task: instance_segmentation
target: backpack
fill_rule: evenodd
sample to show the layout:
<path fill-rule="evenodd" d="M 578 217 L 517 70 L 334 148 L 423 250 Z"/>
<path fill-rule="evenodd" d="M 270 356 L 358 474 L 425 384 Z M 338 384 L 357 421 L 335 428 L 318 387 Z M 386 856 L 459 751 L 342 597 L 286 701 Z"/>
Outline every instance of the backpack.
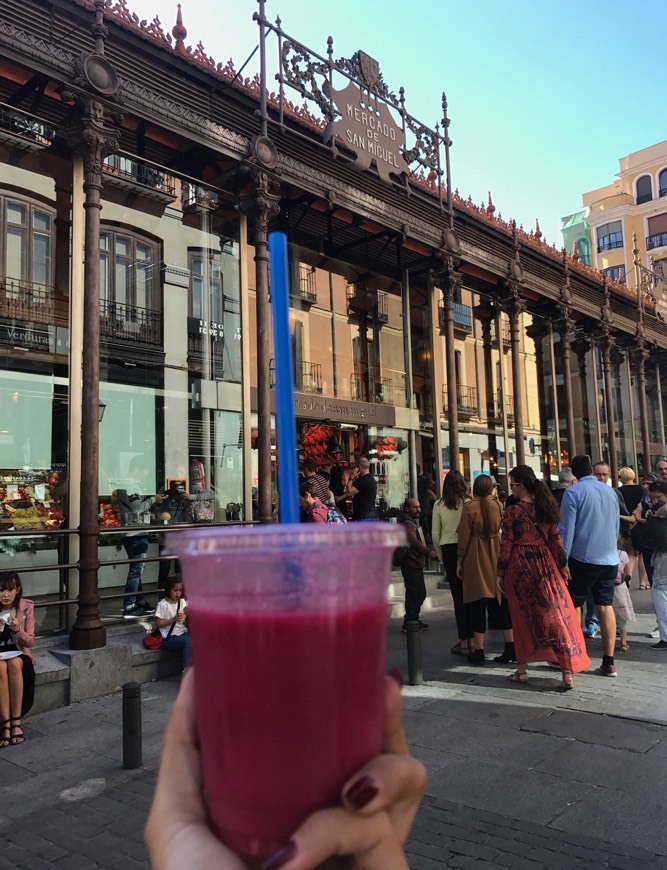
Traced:
<path fill-rule="evenodd" d="M 331 506 L 327 506 L 327 517 L 326 522 L 333 524 L 347 524 L 347 520 L 335 507 Z"/>
<path fill-rule="evenodd" d="M 409 545 L 405 545 L 399 547 L 394 550 L 392 558 L 392 567 L 396 568 L 400 568 L 405 562 L 408 553 L 410 549 Z"/>

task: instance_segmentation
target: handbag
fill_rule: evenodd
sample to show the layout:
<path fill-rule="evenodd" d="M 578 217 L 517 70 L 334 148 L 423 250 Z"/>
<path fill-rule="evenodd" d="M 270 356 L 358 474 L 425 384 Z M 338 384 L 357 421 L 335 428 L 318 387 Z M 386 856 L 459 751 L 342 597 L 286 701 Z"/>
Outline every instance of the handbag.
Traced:
<path fill-rule="evenodd" d="M 667 516 L 647 516 L 646 523 L 640 536 L 641 545 L 642 549 L 662 551 L 667 551 Z"/>
<path fill-rule="evenodd" d="M 166 637 L 163 638 L 160 629 L 156 628 L 146 634 L 142 641 L 144 647 L 149 650 L 158 650 L 163 647 L 165 642 L 171 635 L 178 620 L 176 620 L 170 627 Z M 180 611 L 181 601 L 183 599 L 179 599 L 177 609 L 177 618 Z"/>

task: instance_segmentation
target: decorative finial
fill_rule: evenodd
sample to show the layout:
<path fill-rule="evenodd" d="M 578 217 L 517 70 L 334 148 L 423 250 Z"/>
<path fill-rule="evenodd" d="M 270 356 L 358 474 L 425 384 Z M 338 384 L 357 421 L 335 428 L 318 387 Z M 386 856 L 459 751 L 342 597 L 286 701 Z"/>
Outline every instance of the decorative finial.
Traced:
<path fill-rule="evenodd" d="M 493 203 L 491 193 L 492 192 L 488 191 L 488 204 L 486 208 L 487 213 L 490 215 L 494 214 L 494 213 L 496 209 L 495 205 Z"/>
<path fill-rule="evenodd" d="M 177 3 L 177 17 L 176 24 L 172 30 L 172 35 L 175 40 L 175 50 L 181 54 L 185 54 L 186 50 L 184 41 L 187 36 L 187 31 L 183 24 L 181 8 L 181 4 Z"/>
<path fill-rule="evenodd" d="M 576 263 L 580 262 L 580 255 L 576 243 L 573 246 L 573 248 L 571 256 L 574 262 Z"/>
<path fill-rule="evenodd" d="M 539 224 L 539 219 L 536 219 L 535 239 L 536 238 L 539 242 L 542 238 L 542 233 Z"/>

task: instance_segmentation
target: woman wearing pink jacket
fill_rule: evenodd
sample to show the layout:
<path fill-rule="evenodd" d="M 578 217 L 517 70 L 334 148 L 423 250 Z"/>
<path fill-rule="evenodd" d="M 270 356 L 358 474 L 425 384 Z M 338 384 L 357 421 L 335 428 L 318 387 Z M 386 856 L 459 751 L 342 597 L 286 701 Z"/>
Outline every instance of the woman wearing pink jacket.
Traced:
<path fill-rule="evenodd" d="M 25 739 L 22 718 L 33 704 L 35 678 L 33 657 L 30 650 L 35 639 L 34 604 L 31 600 L 23 598 L 20 577 L 16 571 L 2 571 L 0 578 L 0 749 L 23 743 Z"/>

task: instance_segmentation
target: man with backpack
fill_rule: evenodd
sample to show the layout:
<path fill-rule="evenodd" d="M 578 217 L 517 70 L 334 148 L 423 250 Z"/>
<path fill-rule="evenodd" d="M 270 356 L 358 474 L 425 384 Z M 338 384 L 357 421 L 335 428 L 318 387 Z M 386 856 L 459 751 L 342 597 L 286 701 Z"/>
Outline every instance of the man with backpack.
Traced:
<path fill-rule="evenodd" d="M 334 507 L 323 504 L 316 492 L 316 487 L 311 480 L 306 480 L 300 484 L 300 505 L 306 516 L 305 522 L 337 524 L 345 524 L 347 521 Z"/>
<path fill-rule="evenodd" d="M 424 570 L 426 558 L 439 559 L 437 552 L 428 546 L 425 541 L 424 532 L 420 524 L 421 507 L 418 498 L 407 498 L 404 504 L 403 511 L 398 518 L 398 522 L 404 525 L 407 533 L 408 544 L 405 550 L 401 561 L 400 568 L 405 585 L 405 615 L 402 632 L 407 633 L 407 623 L 411 621 L 419 622 L 421 632 L 427 630 L 430 626 L 419 619 L 420 609 L 426 597 L 426 590 L 424 576 Z"/>

